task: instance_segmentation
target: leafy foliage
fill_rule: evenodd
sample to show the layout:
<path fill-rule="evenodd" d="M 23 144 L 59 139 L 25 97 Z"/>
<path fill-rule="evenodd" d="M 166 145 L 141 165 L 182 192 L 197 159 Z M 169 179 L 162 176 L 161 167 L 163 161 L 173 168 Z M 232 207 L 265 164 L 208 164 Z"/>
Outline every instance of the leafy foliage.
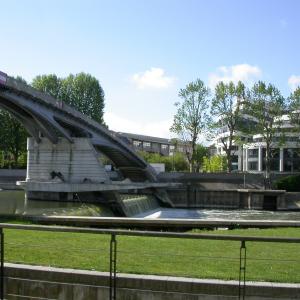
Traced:
<path fill-rule="evenodd" d="M 300 192 L 300 175 L 296 175 L 294 176 L 288 176 L 278 180 L 275 182 L 275 186 L 276 188 L 281 190 L 285 190 L 289 192 Z"/>
<path fill-rule="evenodd" d="M 191 147 L 187 147 L 186 154 L 190 167 L 190 171 L 195 171 L 195 165 L 194 160 L 195 156 L 196 144 L 200 134 L 205 130 L 206 125 L 208 118 L 207 112 L 208 108 L 208 99 L 210 92 L 208 88 L 204 84 L 204 82 L 199 79 L 195 81 L 188 84 L 185 89 L 181 89 L 179 92 L 179 96 L 183 101 L 175 104 L 177 108 L 177 112 L 174 117 L 173 124 L 170 129 L 173 132 L 180 136 L 180 137 L 185 143 L 189 143 Z"/>
<path fill-rule="evenodd" d="M 203 171 L 211 173 L 212 172 L 222 172 L 226 171 L 227 167 L 227 161 L 225 156 L 219 155 L 215 155 L 211 157 L 204 157 L 203 160 Z"/>
<path fill-rule="evenodd" d="M 11 168 L 18 167 L 20 157 L 22 153 L 26 151 L 26 144 L 27 134 L 21 123 L 12 116 L 11 114 L 4 110 L 0 110 L 0 138 L 1 136 L 0 143 L 0 150 L 2 151 L 1 160 L 1 167 L 6 167 Z M 27 82 L 19 76 L 15 79 L 23 83 Z"/>
<path fill-rule="evenodd" d="M 300 87 L 299 87 L 290 95 L 289 100 L 289 115 L 291 122 L 295 127 L 296 132 L 300 133 Z"/>
<path fill-rule="evenodd" d="M 32 84 L 33 87 L 41 91 L 49 94 L 56 98 L 61 100 L 90 117 L 99 123 L 103 125 L 104 97 L 104 92 L 98 80 L 89 74 L 84 73 L 80 73 L 75 75 L 71 74 L 65 78 L 58 78 L 55 74 L 45 75 L 40 75 L 34 78 Z"/>
<path fill-rule="evenodd" d="M 143 157 L 146 162 L 151 163 L 164 163 L 165 165 L 165 169 L 167 172 L 174 171 L 187 171 L 188 169 L 188 164 L 183 154 L 181 153 L 176 153 L 175 152 L 173 156 L 161 156 L 160 154 L 156 153 L 150 153 L 142 151 L 139 151 L 138 154 L 142 157 Z"/>
<path fill-rule="evenodd" d="M 262 138 L 266 145 L 266 175 L 268 179 L 270 176 L 271 151 L 274 141 L 274 137 L 279 134 L 283 138 L 284 133 L 280 131 L 282 123 L 282 119 L 278 118 L 283 114 L 286 107 L 284 98 L 279 91 L 275 86 L 271 84 L 267 84 L 261 81 L 257 82 L 249 92 L 247 98 L 249 98 L 245 102 L 245 112 L 253 118 L 255 119 L 255 126 L 246 126 L 242 127 L 242 130 L 247 133 L 254 134 L 258 134 L 262 136 Z"/>
<path fill-rule="evenodd" d="M 205 156 L 206 158 L 209 154 L 208 148 L 200 144 L 199 143 L 196 147 L 194 154 L 194 160 L 193 158 L 195 165 L 195 171 L 198 172 L 200 171 L 203 165 L 203 161 Z"/>
<path fill-rule="evenodd" d="M 214 139 L 219 133 L 220 128 L 226 127 L 229 133 L 229 135 L 219 137 L 221 142 L 224 150 L 226 154 L 228 172 L 231 172 L 232 168 L 232 147 L 236 137 L 235 133 L 238 129 L 241 111 L 241 106 L 242 102 L 245 97 L 245 86 L 240 80 L 236 86 L 232 81 L 227 84 L 223 82 L 218 83 L 215 89 L 215 94 L 212 100 L 211 109 L 211 116 L 209 124 L 209 135 L 210 139 Z"/>

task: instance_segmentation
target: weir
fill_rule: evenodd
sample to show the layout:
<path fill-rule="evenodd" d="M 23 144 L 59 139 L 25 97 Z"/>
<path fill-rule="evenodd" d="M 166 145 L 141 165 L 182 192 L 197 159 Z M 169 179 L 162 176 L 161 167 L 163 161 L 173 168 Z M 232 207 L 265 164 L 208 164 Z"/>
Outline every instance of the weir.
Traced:
<path fill-rule="evenodd" d="M 160 206 L 156 198 L 151 195 L 141 195 L 131 196 L 131 197 L 126 195 L 123 201 L 126 208 L 127 212 L 130 217 L 134 216 L 138 216 L 140 214 L 159 208 Z"/>

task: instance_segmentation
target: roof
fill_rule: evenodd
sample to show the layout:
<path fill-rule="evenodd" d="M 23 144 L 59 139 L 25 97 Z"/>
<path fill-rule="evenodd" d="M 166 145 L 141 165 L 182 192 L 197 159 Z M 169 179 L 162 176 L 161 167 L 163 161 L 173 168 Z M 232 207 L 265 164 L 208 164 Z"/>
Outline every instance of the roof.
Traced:
<path fill-rule="evenodd" d="M 135 134 L 131 133 L 117 132 L 117 135 L 120 136 L 125 137 L 129 139 L 133 139 L 141 141 L 156 143 L 171 145 L 171 141 L 169 139 L 156 137 L 143 135 Z"/>

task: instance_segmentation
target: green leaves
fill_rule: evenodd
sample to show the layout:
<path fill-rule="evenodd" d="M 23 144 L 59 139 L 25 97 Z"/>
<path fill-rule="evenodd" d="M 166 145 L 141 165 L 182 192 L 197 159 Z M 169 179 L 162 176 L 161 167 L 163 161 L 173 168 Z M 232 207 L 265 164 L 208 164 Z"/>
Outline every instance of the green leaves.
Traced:
<path fill-rule="evenodd" d="M 227 84 L 223 82 L 219 82 L 215 88 L 215 94 L 212 100 L 211 107 L 211 118 L 208 126 L 209 130 L 207 136 L 211 139 L 215 139 L 219 134 L 220 128 L 226 128 L 228 132 L 228 136 L 222 136 L 220 139 L 222 143 L 222 147 L 226 154 L 228 171 L 231 172 L 232 167 L 231 164 L 231 159 L 232 153 L 231 148 L 236 138 L 236 132 L 239 128 L 239 121 L 241 113 L 241 106 L 244 99 L 245 93 L 245 87 L 243 83 L 239 81 L 236 86 L 232 81 Z"/>
<path fill-rule="evenodd" d="M 1 123 L 0 130 L 0 151 L 2 151 L 8 163 L 9 167 L 17 167 L 18 165 L 19 159 L 22 153 L 26 152 L 26 144 L 27 134 L 21 123 L 17 120 L 5 110 L 0 110 L 0 125 Z M 14 79 L 26 84 L 25 80 L 19 76 Z"/>
<path fill-rule="evenodd" d="M 199 137 L 200 133 L 202 133 L 206 127 L 208 116 L 207 112 L 209 104 L 209 100 L 210 90 L 205 86 L 204 82 L 199 79 L 188 84 L 184 89 L 180 89 L 179 96 L 182 101 L 175 104 L 177 108 L 177 112 L 174 117 L 173 121 L 173 125 L 171 126 L 170 130 L 175 133 L 185 142 L 190 143 L 191 153 L 186 153 L 190 164 L 190 170 L 194 169 L 194 154 L 196 146 L 196 143 Z"/>
<path fill-rule="evenodd" d="M 289 100 L 289 115 L 291 122 L 295 127 L 297 133 L 298 132 L 299 134 L 300 128 L 300 87 L 299 87 L 290 95 Z"/>
<path fill-rule="evenodd" d="M 90 117 L 99 123 L 103 125 L 104 97 L 104 92 L 98 80 L 89 74 L 84 73 L 80 73 L 75 75 L 71 74 L 65 78 L 60 78 L 53 74 L 36 76 L 32 83 L 33 87 L 54 97 L 61 100 Z"/>

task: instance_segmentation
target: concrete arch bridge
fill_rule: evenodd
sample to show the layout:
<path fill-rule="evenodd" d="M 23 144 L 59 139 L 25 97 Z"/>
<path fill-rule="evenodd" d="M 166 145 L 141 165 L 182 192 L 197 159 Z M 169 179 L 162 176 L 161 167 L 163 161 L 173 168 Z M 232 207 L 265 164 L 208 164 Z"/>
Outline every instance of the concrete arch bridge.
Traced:
<path fill-rule="evenodd" d="M 17 183 L 25 189 L 28 198 L 32 198 L 52 200 L 73 200 L 80 195 L 87 201 L 101 201 L 109 205 L 116 214 L 126 216 L 126 210 L 120 196 L 120 192 L 124 191 L 141 190 L 156 197 L 162 205 L 172 206 L 164 189 L 167 185 L 158 182 L 155 170 L 140 157 L 123 141 L 107 129 L 63 102 L 37 90 L 10 77 L 0 71 L 0 108 L 4 109 L 21 122 L 31 136 L 27 143 L 28 156 L 26 181 Z M 113 162 L 121 176 L 118 181 L 111 180 L 99 158 L 99 153 L 104 154 Z"/>

